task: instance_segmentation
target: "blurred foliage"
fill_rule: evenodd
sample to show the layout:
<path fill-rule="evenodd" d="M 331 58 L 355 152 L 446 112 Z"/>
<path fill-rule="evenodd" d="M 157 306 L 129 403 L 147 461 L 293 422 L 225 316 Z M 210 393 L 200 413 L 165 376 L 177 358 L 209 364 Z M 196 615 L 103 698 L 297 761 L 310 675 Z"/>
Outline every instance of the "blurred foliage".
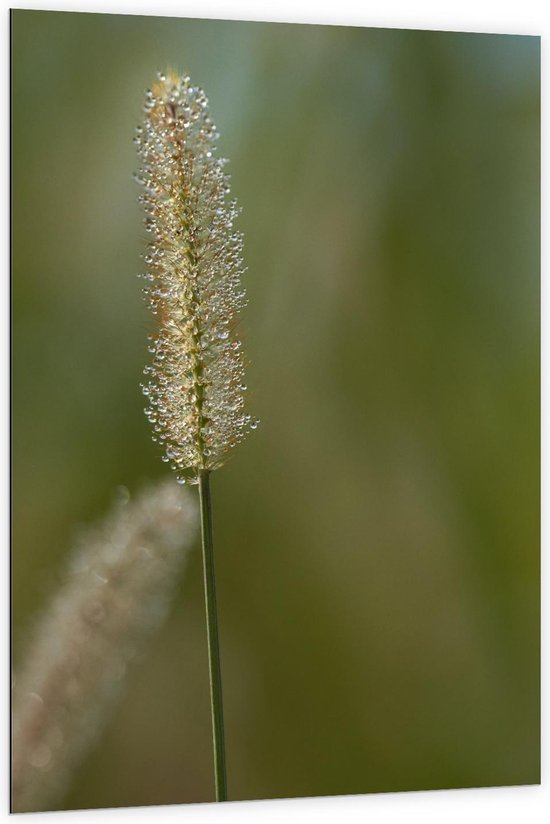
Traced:
<path fill-rule="evenodd" d="M 237 799 L 528 783 L 539 781 L 539 38 L 528 37 L 24 11 L 14 11 L 13 24 L 13 618 L 15 661 L 22 651 L 32 617 L 50 595 L 77 525 L 102 514 L 117 483 L 134 489 L 166 471 L 145 420 L 139 387 L 150 323 L 137 280 L 145 238 L 133 175 L 137 167 L 132 140 L 144 93 L 157 71 L 171 64 L 206 89 L 242 212 L 250 305 L 241 320 L 248 356 L 249 409 L 263 424 L 213 480 L 230 798 Z M 213 798 L 207 663 L 200 558 L 195 551 L 171 618 L 147 659 L 131 675 L 126 698 L 103 739 L 76 777 L 66 808 L 207 801 Z"/>

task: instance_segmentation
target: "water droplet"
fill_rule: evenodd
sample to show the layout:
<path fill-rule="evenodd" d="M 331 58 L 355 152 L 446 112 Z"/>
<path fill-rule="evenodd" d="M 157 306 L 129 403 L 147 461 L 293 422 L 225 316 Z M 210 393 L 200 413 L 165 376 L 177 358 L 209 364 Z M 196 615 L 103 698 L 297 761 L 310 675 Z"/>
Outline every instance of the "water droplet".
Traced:
<path fill-rule="evenodd" d="M 36 747 L 30 755 L 28 761 L 34 767 L 40 769 L 47 767 L 52 758 L 52 753 L 50 747 L 45 744 L 41 744 Z"/>

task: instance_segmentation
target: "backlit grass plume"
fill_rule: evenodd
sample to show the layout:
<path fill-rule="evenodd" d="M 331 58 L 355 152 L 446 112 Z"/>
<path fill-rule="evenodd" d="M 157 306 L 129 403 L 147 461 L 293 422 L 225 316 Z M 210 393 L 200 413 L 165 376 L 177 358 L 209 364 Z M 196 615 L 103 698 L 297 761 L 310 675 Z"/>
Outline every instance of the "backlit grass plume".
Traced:
<path fill-rule="evenodd" d="M 122 493 L 106 520 L 83 533 L 69 560 L 60 589 L 38 618 L 29 639 L 29 645 L 16 672 L 13 693 L 12 800 L 14 812 L 49 810 L 62 794 L 71 775 L 97 737 L 115 700 L 121 693 L 127 667 L 142 651 L 144 643 L 165 618 L 180 571 L 197 531 L 197 510 L 191 495 L 169 481 L 147 487 L 135 500 Z"/>
<path fill-rule="evenodd" d="M 153 312 L 158 316 L 159 326 L 150 348 L 154 361 L 145 370 L 150 379 L 142 389 L 150 401 L 146 413 L 154 428 L 155 435 L 165 446 L 165 460 L 170 462 L 181 481 L 198 482 L 198 471 L 221 467 L 229 452 L 257 422 L 244 412 L 244 371 L 241 344 L 236 335 L 236 317 L 246 298 L 239 282 L 243 271 L 241 235 L 232 225 L 239 211 L 235 201 L 229 201 L 229 180 L 224 168 L 226 161 L 216 156 L 215 143 L 219 135 L 208 114 L 208 101 L 203 91 L 190 83 L 190 78 L 170 72 L 161 75 L 146 96 L 144 124 L 138 128 L 136 139 L 142 164 L 139 178 L 145 189 L 141 199 L 146 210 L 146 227 L 152 236 L 145 259 L 148 268 L 146 292 Z"/>
<path fill-rule="evenodd" d="M 158 331 L 151 339 L 152 364 L 145 369 L 149 379 L 143 390 L 150 400 L 146 413 L 154 428 L 155 437 L 165 445 L 164 460 L 171 463 L 181 483 L 188 481 L 199 485 L 211 700 L 216 801 L 227 800 L 222 694 L 212 534 L 210 471 L 221 466 L 230 452 L 258 422 L 244 411 L 244 371 L 241 344 L 236 335 L 237 316 L 246 299 L 240 283 L 242 272 L 242 237 L 233 225 L 239 211 L 235 201 L 229 200 L 229 179 L 224 170 L 225 160 L 216 156 L 217 131 L 210 117 L 205 92 L 191 84 L 189 77 L 170 72 L 161 75 L 146 96 L 143 124 L 135 135 L 141 162 L 139 181 L 144 185 L 145 226 L 152 236 L 145 259 L 148 269 L 146 291 L 152 311 L 158 318 Z"/>

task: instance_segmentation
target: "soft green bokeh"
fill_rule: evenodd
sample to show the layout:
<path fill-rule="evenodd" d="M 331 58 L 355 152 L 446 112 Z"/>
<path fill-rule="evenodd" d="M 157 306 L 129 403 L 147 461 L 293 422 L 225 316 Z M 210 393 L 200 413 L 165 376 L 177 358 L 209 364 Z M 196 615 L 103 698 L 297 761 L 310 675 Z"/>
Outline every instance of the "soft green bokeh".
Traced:
<path fill-rule="evenodd" d="M 242 322 L 248 357 L 249 408 L 263 423 L 213 480 L 230 799 L 240 799 L 527 783 L 539 781 L 539 38 L 528 37 L 19 11 L 13 13 L 13 625 L 16 662 L 35 612 L 47 602 L 77 526 L 102 516 L 118 483 L 136 491 L 144 480 L 167 472 L 150 437 L 139 387 L 151 322 L 137 280 L 145 238 L 133 175 L 137 165 L 132 139 L 144 95 L 159 68 L 185 69 L 207 92 L 243 214 L 249 304 Z M 213 798 L 207 659 L 199 551 L 194 554 L 171 617 L 146 659 L 132 671 L 125 698 L 107 731 L 76 776 L 65 808 L 206 801 Z"/>

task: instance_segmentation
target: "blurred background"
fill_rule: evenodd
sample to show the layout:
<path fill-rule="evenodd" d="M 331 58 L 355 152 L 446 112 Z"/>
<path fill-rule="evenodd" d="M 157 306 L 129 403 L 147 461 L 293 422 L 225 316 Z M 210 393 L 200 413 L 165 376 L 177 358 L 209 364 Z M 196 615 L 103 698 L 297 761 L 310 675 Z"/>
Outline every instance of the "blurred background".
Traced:
<path fill-rule="evenodd" d="M 133 139 L 145 91 L 167 65 L 186 72 L 206 90 L 242 212 L 249 303 L 241 322 L 249 363 L 249 409 L 262 423 L 212 481 L 230 799 L 253 799 L 539 782 L 539 38 L 530 37 L 18 11 L 13 14 L 13 650 L 16 669 L 34 617 L 50 598 L 78 527 L 103 515 L 119 483 L 136 492 L 145 481 L 167 475 L 144 415 L 140 385 L 151 324 L 138 281 L 146 237 L 132 174 L 138 167 Z M 182 579 L 173 612 L 145 659 L 131 671 L 124 700 L 75 778 L 61 808 L 200 802 L 214 799 L 201 557 L 197 548 Z"/>

